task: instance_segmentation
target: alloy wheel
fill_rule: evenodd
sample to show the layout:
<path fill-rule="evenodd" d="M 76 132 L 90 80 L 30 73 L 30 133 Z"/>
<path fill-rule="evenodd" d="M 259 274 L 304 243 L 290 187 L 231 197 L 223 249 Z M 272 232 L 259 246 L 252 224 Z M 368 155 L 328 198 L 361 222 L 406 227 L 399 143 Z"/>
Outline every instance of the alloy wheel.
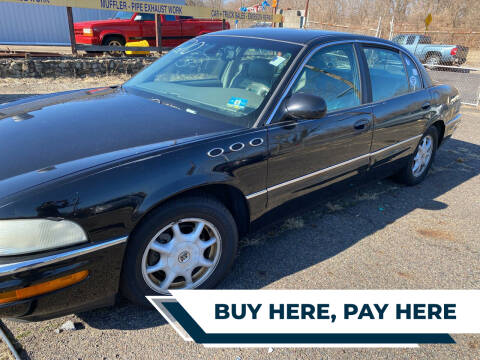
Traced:
<path fill-rule="evenodd" d="M 168 294 L 168 289 L 191 289 L 200 286 L 214 271 L 220 259 L 221 249 L 221 237 L 216 227 L 208 221 L 197 218 L 190 218 L 177 221 L 168 225 L 155 234 L 145 249 L 142 260 L 142 274 L 145 281 L 152 290 L 162 294 Z"/>
<path fill-rule="evenodd" d="M 418 149 L 413 162 L 412 168 L 412 172 L 415 177 L 419 177 L 424 173 L 428 166 L 433 153 L 433 145 L 434 141 L 431 135 L 426 135 L 421 141 L 418 147 Z"/>

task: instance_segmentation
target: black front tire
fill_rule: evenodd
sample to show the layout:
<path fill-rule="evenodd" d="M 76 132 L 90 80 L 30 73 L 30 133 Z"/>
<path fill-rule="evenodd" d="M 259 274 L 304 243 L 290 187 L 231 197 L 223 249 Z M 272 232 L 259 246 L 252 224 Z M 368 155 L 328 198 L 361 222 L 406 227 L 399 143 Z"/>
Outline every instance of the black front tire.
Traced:
<path fill-rule="evenodd" d="M 423 181 L 427 175 L 435 157 L 438 144 L 438 132 L 436 126 L 431 126 L 423 135 L 418 144 L 413 154 L 409 158 L 407 163 L 405 167 L 400 170 L 395 176 L 398 181 L 406 185 L 411 186 L 417 185 Z M 423 141 L 426 136 L 430 136 L 433 140 L 433 147 L 431 156 L 428 163 L 423 171 L 421 175 L 415 176 L 413 170 L 415 156 L 418 154 L 419 148 Z"/>
<path fill-rule="evenodd" d="M 146 216 L 130 236 L 127 247 L 122 270 L 121 283 L 121 293 L 132 302 L 145 306 L 150 305 L 145 296 L 150 295 L 161 295 L 149 287 L 142 274 L 142 260 L 145 250 L 152 239 L 159 231 L 169 224 L 187 218 L 201 218 L 214 225 L 220 234 L 221 240 L 221 249 L 219 261 L 211 275 L 197 288 L 209 289 L 214 288 L 229 272 L 236 254 L 238 241 L 238 232 L 236 223 L 228 209 L 219 201 L 209 196 L 193 196 L 191 197 L 182 197 L 166 203 Z"/>

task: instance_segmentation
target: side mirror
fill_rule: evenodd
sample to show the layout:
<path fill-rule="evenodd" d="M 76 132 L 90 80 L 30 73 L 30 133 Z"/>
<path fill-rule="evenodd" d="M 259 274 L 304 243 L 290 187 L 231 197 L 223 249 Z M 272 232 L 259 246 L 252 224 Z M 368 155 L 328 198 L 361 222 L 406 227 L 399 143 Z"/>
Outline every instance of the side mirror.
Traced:
<path fill-rule="evenodd" d="M 327 105 L 324 99 L 321 97 L 305 93 L 297 93 L 288 98 L 285 102 L 285 111 L 287 119 L 301 120 L 304 119 L 317 119 L 321 118 L 326 114 L 327 110 Z"/>

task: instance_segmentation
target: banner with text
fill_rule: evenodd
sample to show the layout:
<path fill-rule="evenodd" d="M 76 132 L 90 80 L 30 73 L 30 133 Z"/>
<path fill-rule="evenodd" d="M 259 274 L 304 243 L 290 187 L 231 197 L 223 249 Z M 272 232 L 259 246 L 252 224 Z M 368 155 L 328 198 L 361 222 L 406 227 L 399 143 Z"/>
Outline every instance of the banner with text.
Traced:
<path fill-rule="evenodd" d="M 277 23 L 282 21 L 282 15 L 264 12 L 245 12 L 229 10 L 214 9 L 203 7 L 198 7 L 158 3 L 130 0 L 0 0 L 0 2 L 9 2 L 23 4 L 43 5 L 84 8 L 104 10 L 125 11 L 162 14 L 166 15 L 189 16 L 197 18 L 206 18 L 232 20 L 246 20 L 264 22 L 275 22 Z"/>
<path fill-rule="evenodd" d="M 453 343 L 451 333 L 480 333 L 480 290 L 171 290 L 172 297 L 153 296 L 148 298 L 151 302 L 185 340 L 204 344 L 208 346 L 230 346 L 235 344 L 239 346 L 317 346 L 321 344 L 355 344 L 359 346 L 377 344 L 404 345 L 426 343 Z"/>

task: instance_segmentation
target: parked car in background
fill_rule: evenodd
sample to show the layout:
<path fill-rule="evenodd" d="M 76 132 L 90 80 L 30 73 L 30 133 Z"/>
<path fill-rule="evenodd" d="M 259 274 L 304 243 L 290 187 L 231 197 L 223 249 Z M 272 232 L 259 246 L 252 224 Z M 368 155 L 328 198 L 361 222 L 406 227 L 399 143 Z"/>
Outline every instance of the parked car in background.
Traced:
<path fill-rule="evenodd" d="M 413 55 L 390 41 L 353 34 L 287 29 L 253 28 L 204 35 L 175 48 L 121 86 L 45 95 L 0 105 L 0 143 L 9 153 L 0 170 L 0 316 L 36 320 L 114 303 L 118 291 L 135 303 L 148 304 L 145 295 L 168 294 L 170 289 L 214 288 L 228 273 L 236 256 L 239 237 L 249 232 L 251 222 L 284 203 L 321 189 L 350 189 L 369 180 L 394 174 L 408 186 L 423 182 L 439 148 L 453 133 L 461 119 L 458 91 L 450 85 L 433 84 L 427 72 Z"/>
<path fill-rule="evenodd" d="M 414 34 L 401 34 L 393 38 L 394 42 L 404 47 L 414 54 L 422 63 L 432 66 L 443 65 L 461 65 L 466 62 L 468 51 L 468 47 L 457 45 L 448 45 L 432 44 L 431 37 L 429 36 Z"/>
<path fill-rule="evenodd" d="M 74 24 L 75 37 L 77 44 L 96 45 L 123 46 L 128 42 L 143 40 L 147 40 L 150 46 L 155 46 L 156 40 L 155 14 L 126 12 L 117 12 L 115 16 L 111 19 L 80 22 Z M 187 16 L 161 15 L 161 24 L 162 46 L 167 47 L 175 47 L 190 39 L 200 35 L 222 30 L 223 27 L 222 20 L 209 20 L 197 19 Z M 230 28 L 230 24 L 226 21 L 225 26 L 226 30 Z M 111 52 L 115 54 L 119 52 Z"/>

